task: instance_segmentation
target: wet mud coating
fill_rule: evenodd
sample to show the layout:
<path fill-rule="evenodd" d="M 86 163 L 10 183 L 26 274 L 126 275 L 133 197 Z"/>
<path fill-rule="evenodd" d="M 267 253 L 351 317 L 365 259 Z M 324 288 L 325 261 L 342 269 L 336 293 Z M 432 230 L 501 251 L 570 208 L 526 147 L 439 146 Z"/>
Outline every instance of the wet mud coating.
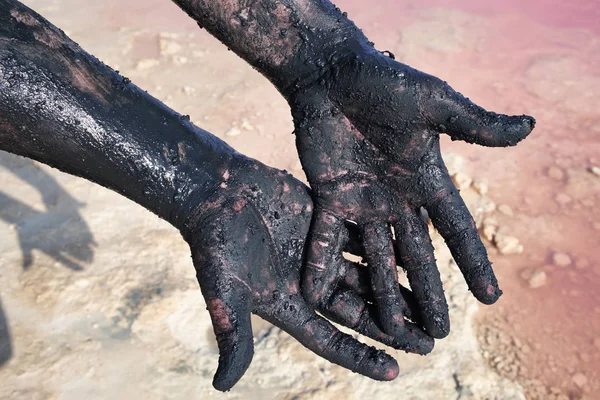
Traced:
<path fill-rule="evenodd" d="M 417 348 L 424 337 L 400 312 L 404 305 L 396 282 L 396 263 L 406 270 L 428 334 L 437 338 L 446 337 L 450 329 L 447 305 L 426 226 L 420 215 L 424 208 L 446 241 L 474 296 L 485 304 L 493 304 L 502 294 L 472 217 L 451 180 L 440 154 L 439 135 L 445 133 L 453 139 L 490 147 L 513 146 L 528 136 L 535 126 L 534 118 L 527 116 L 508 116 L 486 111 L 455 91 L 445 82 L 395 61 L 391 52 L 379 52 L 345 14 L 327 0 L 268 0 L 240 1 L 223 2 L 201 1 L 174 1 L 211 33 L 267 77 L 288 101 L 293 115 L 298 153 L 312 189 L 315 208 L 303 284 L 304 295 L 311 304 L 318 306 L 331 297 L 338 274 L 330 265 L 341 259 L 340 233 L 346 220 L 358 223 L 370 269 L 377 313 L 385 333 L 404 338 L 403 345 L 408 351 Z M 392 243 L 391 227 L 396 233 L 395 252 Z M 347 321 L 347 316 L 339 315 L 336 320 Z"/>
<path fill-rule="evenodd" d="M 308 188 L 288 174 L 265 166 L 236 152 L 222 141 L 190 123 L 189 117 L 179 115 L 83 50 L 62 32 L 33 11 L 14 0 L 0 0 L 0 149 L 37 160 L 110 188 L 145 207 L 177 227 L 190 246 L 198 279 L 210 313 L 220 352 L 219 366 L 213 384 L 218 390 L 229 390 L 245 372 L 253 357 L 253 341 L 249 314 L 254 313 L 286 331 L 310 350 L 332 362 L 374 379 L 391 380 L 399 374 L 398 365 L 392 357 L 341 332 L 316 313 L 300 292 L 301 269 L 313 208 Z M 393 347 L 422 354 L 432 351 L 433 339 L 423 333 L 415 300 L 408 290 L 399 286 L 394 278 L 385 282 L 403 295 L 396 312 L 414 320 L 414 336 L 385 334 L 379 326 L 378 317 L 365 305 L 378 295 L 371 290 L 363 267 L 340 259 L 336 265 L 337 289 L 317 310 L 366 335 Z M 341 242 L 342 248 L 355 249 L 361 245 L 351 240 L 354 235 Z"/>

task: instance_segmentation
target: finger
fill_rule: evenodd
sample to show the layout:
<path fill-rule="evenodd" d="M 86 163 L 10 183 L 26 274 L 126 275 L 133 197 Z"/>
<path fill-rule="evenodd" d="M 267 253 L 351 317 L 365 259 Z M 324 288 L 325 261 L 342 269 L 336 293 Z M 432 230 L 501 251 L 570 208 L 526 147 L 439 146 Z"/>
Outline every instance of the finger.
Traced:
<path fill-rule="evenodd" d="M 398 254 L 401 258 L 401 264 L 406 271 L 410 286 L 420 309 L 424 326 L 428 333 L 435 338 L 445 338 L 449 333 L 450 325 L 447 305 L 439 272 L 436 265 L 433 246 L 425 223 L 415 210 L 409 210 L 398 217 L 398 221 L 394 226 L 396 237 L 395 246 Z"/>
<path fill-rule="evenodd" d="M 473 103 L 468 99 L 456 92 L 447 84 L 435 78 L 431 80 L 430 90 L 421 99 L 421 107 L 423 115 L 434 125 L 439 132 L 446 133 L 451 136 L 453 140 L 462 140 L 466 142 L 492 147 L 502 147 L 513 146 L 528 136 L 535 126 L 535 118 L 528 116 L 510 116 L 489 112 Z"/>
<path fill-rule="evenodd" d="M 390 356 L 384 352 L 359 342 L 350 336 L 341 332 L 325 319 L 319 316 L 300 299 L 297 299 L 296 304 L 303 304 L 293 313 L 289 312 L 283 312 L 273 316 L 265 316 L 266 319 L 287 332 L 310 350 L 329 361 L 352 371 L 376 380 L 388 381 L 397 377 L 399 370 L 397 362 Z"/>
<path fill-rule="evenodd" d="M 415 324 L 405 321 L 403 335 L 399 337 L 393 337 L 386 334 L 382 331 L 376 322 L 376 316 L 372 309 L 366 304 L 362 298 L 350 289 L 338 289 L 334 294 L 326 306 L 320 310 L 325 316 L 338 323 L 354 330 L 359 333 L 399 350 L 404 350 L 408 352 L 425 355 L 433 350 L 434 342 L 433 338 L 423 333 Z"/>
<path fill-rule="evenodd" d="M 347 240 L 347 232 L 342 219 L 324 210 L 317 208 L 314 213 L 311 228 L 304 272 L 302 279 L 304 297 L 308 303 L 316 307 L 331 296 L 336 287 L 340 274 L 336 267 L 343 264 L 343 256 L 342 251 Z"/>
<path fill-rule="evenodd" d="M 347 261 L 342 278 L 341 285 L 352 290 L 366 301 L 373 302 L 373 295 L 368 268 L 352 262 Z M 420 312 L 418 304 L 412 292 L 400 284 L 399 284 L 400 293 L 405 303 L 402 309 L 402 313 L 404 317 L 416 323 L 417 325 L 422 326 Z"/>
<path fill-rule="evenodd" d="M 402 311 L 406 306 L 399 289 L 394 250 L 392 244 L 392 236 L 391 231 L 387 223 L 379 222 L 371 222 L 364 226 L 362 232 L 367 262 L 370 271 L 371 285 L 380 323 L 385 333 L 395 337 L 401 337 L 404 331 L 404 319 Z"/>
<path fill-rule="evenodd" d="M 485 248 L 479 236 L 475 222 L 459 194 L 458 190 L 453 185 L 448 177 L 445 185 L 426 206 L 433 223 L 444 239 L 465 279 L 473 295 L 481 302 L 485 304 L 492 304 L 498 300 L 502 293 L 499 287 Z"/>
<path fill-rule="evenodd" d="M 198 280 L 210 315 L 220 354 L 217 370 L 213 380 L 213 385 L 215 389 L 222 391 L 230 390 L 244 374 L 251 362 L 254 354 L 253 337 L 251 323 L 251 305 L 249 299 L 250 294 L 246 286 L 240 280 L 235 280 L 221 272 L 227 270 L 226 265 L 219 265 L 213 260 L 206 260 L 202 263 L 197 263 L 194 256 L 195 265 L 202 265 L 198 270 Z"/>

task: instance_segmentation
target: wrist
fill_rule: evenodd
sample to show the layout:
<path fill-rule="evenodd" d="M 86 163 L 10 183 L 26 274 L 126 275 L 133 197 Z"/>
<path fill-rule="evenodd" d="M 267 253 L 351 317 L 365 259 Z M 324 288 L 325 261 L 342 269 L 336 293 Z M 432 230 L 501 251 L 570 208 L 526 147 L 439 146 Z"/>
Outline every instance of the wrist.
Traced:
<path fill-rule="evenodd" d="M 336 76 L 339 72 L 338 67 L 344 64 L 346 59 L 355 57 L 359 54 L 372 49 L 372 45 L 360 30 L 350 21 L 346 20 L 343 26 L 331 32 L 320 32 L 313 29 L 306 29 L 306 38 L 286 63 L 263 72 L 289 102 L 295 95 L 320 86 L 324 90 L 331 81 L 330 77 Z"/>
<path fill-rule="evenodd" d="M 180 230 L 181 234 L 188 243 L 197 235 L 204 225 L 203 221 L 210 216 L 222 212 L 227 203 L 235 202 L 239 195 L 239 185 L 245 183 L 249 184 L 248 173 L 256 168 L 260 163 L 237 152 L 232 151 L 220 166 L 219 171 L 209 185 L 205 184 L 206 180 L 199 179 L 197 184 L 193 182 L 194 189 L 178 203 L 175 212 L 175 219 L 170 223 Z"/>
<path fill-rule="evenodd" d="M 188 162 L 183 173 L 174 180 L 179 182 L 179 187 L 174 189 L 172 206 L 167 216 L 161 216 L 180 231 L 186 240 L 191 226 L 197 226 L 195 222 L 203 211 L 216 203 L 216 199 L 223 198 L 223 188 L 227 187 L 227 182 L 230 178 L 232 171 L 232 166 L 241 155 L 228 147 L 226 151 L 214 154 L 210 161 L 211 165 L 208 170 L 202 161 L 198 164 L 193 160 Z"/>
<path fill-rule="evenodd" d="M 186 203 L 180 209 L 182 217 L 178 227 L 185 240 L 190 243 L 203 233 L 203 228 L 208 225 L 207 221 L 217 218 L 222 218 L 232 213 L 236 215 L 240 213 L 242 209 L 249 206 L 263 218 L 263 222 L 278 225 L 282 216 L 289 213 L 312 212 L 312 205 L 307 187 L 285 171 L 269 167 L 256 160 L 234 152 L 223 170 L 221 181 L 207 197 L 204 193 L 192 195 Z"/>

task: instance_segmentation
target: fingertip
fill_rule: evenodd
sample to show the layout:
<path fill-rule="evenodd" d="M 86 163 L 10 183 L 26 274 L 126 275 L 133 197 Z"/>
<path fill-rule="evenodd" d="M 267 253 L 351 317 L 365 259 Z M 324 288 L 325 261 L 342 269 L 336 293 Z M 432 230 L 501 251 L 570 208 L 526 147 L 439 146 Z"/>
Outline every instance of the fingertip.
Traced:
<path fill-rule="evenodd" d="M 417 327 L 412 324 L 406 327 L 408 328 L 402 338 L 396 338 L 396 344 L 394 348 L 405 351 L 408 353 L 412 353 L 422 355 L 427 355 L 433 350 L 435 343 L 434 338 Z"/>
<path fill-rule="evenodd" d="M 240 380 L 248 368 L 253 358 L 253 346 L 247 346 L 241 345 L 240 348 L 232 349 L 230 354 L 221 355 L 219 359 L 219 365 L 217 370 L 213 379 L 213 387 L 217 390 L 224 392 L 231 390 L 234 385 Z"/>
<path fill-rule="evenodd" d="M 431 318 L 425 326 L 426 331 L 432 338 L 437 339 L 442 339 L 448 336 L 450 332 L 450 323 L 449 318 L 445 317 L 441 315 L 437 315 Z"/>
<path fill-rule="evenodd" d="M 536 121 L 533 117 L 525 115 L 521 116 L 517 116 L 507 117 L 505 121 L 504 131 L 504 135 L 500 135 L 499 138 L 504 138 L 494 145 L 498 146 L 505 147 L 515 146 L 523 140 L 528 137 L 535 127 Z M 482 135 L 485 136 L 486 132 Z"/>
<path fill-rule="evenodd" d="M 386 368 L 386 370 L 385 374 L 383 378 L 384 381 L 391 381 L 398 377 L 400 371 L 397 363 L 396 360 L 392 359 L 392 360 Z"/>
<path fill-rule="evenodd" d="M 442 339 L 448 336 L 450 329 L 450 319 L 448 306 L 442 291 L 441 295 L 435 296 L 433 301 L 424 302 L 422 311 L 421 312 L 423 316 L 422 321 L 423 321 L 422 325 L 428 335 L 436 339 Z"/>
<path fill-rule="evenodd" d="M 535 128 L 536 124 L 536 120 L 534 117 L 526 115 L 523 116 L 525 123 L 526 121 L 529 125 L 529 130 L 530 132 Z"/>
<path fill-rule="evenodd" d="M 373 369 L 372 374 L 370 374 L 370 377 L 376 380 L 383 381 L 390 381 L 395 379 L 399 374 L 399 366 L 396 360 L 392 357 L 383 351 L 377 350 L 370 356 L 374 359 L 371 360 L 377 367 Z"/>
<path fill-rule="evenodd" d="M 416 353 L 422 355 L 426 355 L 432 352 L 434 348 L 435 344 L 435 341 L 433 337 L 428 336 L 424 336 L 424 338 L 420 341 L 418 351 L 416 351 Z"/>
<path fill-rule="evenodd" d="M 477 299 L 479 301 L 484 304 L 489 305 L 496 303 L 503 293 L 501 289 L 499 288 L 497 284 L 493 284 L 489 283 L 485 287 L 476 289 L 472 289 L 472 292 Z"/>
<path fill-rule="evenodd" d="M 216 374 L 213 380 L 213 387 L 217 390 L 222 392 L 226 392 L 230 390 L 237 382 L 233 382 L 233 383 L 228 381 L 222 377 L 218 377 Z"/>

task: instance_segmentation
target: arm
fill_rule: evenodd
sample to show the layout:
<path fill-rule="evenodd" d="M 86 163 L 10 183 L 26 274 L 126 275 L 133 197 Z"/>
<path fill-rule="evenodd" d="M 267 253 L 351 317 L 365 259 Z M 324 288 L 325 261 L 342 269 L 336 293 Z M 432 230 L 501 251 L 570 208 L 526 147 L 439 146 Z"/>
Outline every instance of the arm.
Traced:
<path fill-rule="evenodd" d="M 340 249 L 333 245 L 346 219 L 357 222 L 361 230 L 366 258 L 372 272 L 372 289 L 377 300 L 379 316 L 385 332 L 400 337 L 407 327 L 401 312 L 402 302 L 396 283 L 396 260 L 404 268 L 420 307 L 428 334 L 440 338 L 449 333 L 448 311 L 426 224 L 420 216 L 424 208 L 444 238 L 475 297 L 485 304 L 495 303 L 501 293 L 473 219 L 449 177 L 440 153 L 439 134 L 446 133 L 454 139 L 486 146 L 503 147 L 515 145 L 532 131 L 536 120 L 527 116 L 508 116 L 489 112 L 471 102 L 437 78 L 413 69 L 376 50 L 361 31 L 342 12 L 327 0 L 173 0 L 212 34 L 265 75 L 288 100 L 294 119 L 298 152 L 314 194 L 315 212 L 303 286 L 308 302 L 316 305 L 324 303 L 335 286 L 331 270 L 323 267 L 336 260 Z M 398 237 L 393 247 L 391 226 Z"/>
<path fill-rule="evenodd" d="M 268 78 L 286 97 L 297 88 L 317 80 L 320 73 L 325 71 L 332 60 L 347 54 L 345 47 L 350 40 L 360 40 L 368 43 L 366 37 L 342 11 L 327 0 L 235 0 L 229 1 L 207 0 L 172 0 L 201 26 Z"/>
<path fill-rule="evenodd" d="M 243 156 L 212 135 L 198 128 L 88 54 L 47 21 L 17 1 L 0 0 L 0 149 L 35 159 L 113 189 L 166 219 L 179 229 L 190 246 L 199 282 L 212 320 L 220 351 L 219 365 L 213 384 L 218 390 L 229 390 L 241 377 L 252 361 L 253 345 L 250 314 L 255 313 L 286 331 L 311 350 L 332 362 L 374 379 L 391 380 L 398 375 L 398 365 L 389 355 L 361 343 L 339 331 L 304 301 L 299 290 L 300 272 L 312 211 L 312 203 L 306 187 L 289 175 Z M 362 296 L 369 297 L 362 271 L 355 265 L 340 261 L 338 267 L 345 278 L 329 304 L 318 309 L 322 314 L 344 315 L 353 321 L 347 325 L 390 346 L 404 349 L 406 345 L 380 331 Z M 423 334 L 422 340 L 412 350 L 423 354 L 431 350 L 434 342 Z M 419 315 L 408 308 L 403 311 L 417 321 Z M 410 304 L 410 293 L 404 291 Z"/>
<path fill-rule="evenodd" d="M 205 200 L 220 183 L 234 152 L 229 146 L 207 132 L 195 127 L 184 117 L 171 110 L 88 54 L 56 28 L 18 3 L 3 0 L 0 4 L 0 105 L 0 149 L 37 160 L 72 174 L 80 176 L 116 191 L 157 214 L 177 226 L 183 210 Z"/>

